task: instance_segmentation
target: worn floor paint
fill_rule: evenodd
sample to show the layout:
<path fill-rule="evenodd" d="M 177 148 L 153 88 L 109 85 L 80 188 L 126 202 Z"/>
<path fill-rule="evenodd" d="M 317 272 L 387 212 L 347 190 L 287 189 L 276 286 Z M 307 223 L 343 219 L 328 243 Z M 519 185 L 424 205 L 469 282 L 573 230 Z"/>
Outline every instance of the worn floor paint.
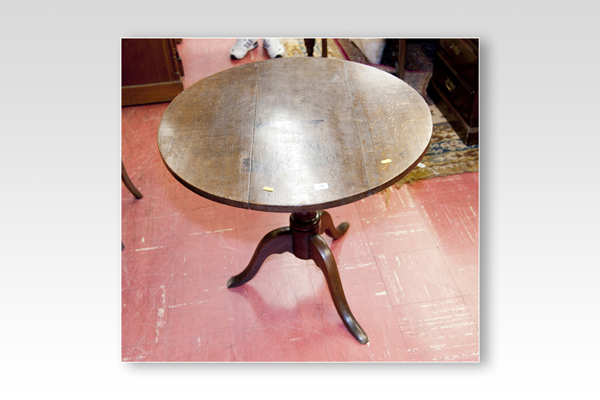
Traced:
<path fill-rule="evenodd" d="M 472 173 L 432 179 L 393 190 L 388 201 L 382 193 L 348 205 L 328 210 L 336 223 L 348 220 L 350 228 L 346 236 L 335 242 L 326 238 L 336 259 L 348 301 L 355 316 L 370 338 L 369 344 L 361 345 L 347 332 L 334 308 L 321 272 L 311 261 L 299 260 L 289 254 L 270 256 L 256 277 L 246 285 L 233 289 L 226 289 L 227 279 L 245 267 L 262 236 L 271 230 L 288 224 L 289 215 L 235 209 L 206 200 L 186 189 L 171 176 L 163 165 L 156 146 L 157 129 L 166 104 L 122 108 L 122 157 L 131 179 L 145 197 L 137 201 L 122 185 L 122 239 L 126 249 L 122 253 L 122 361 L 188 361 L 442 362 L 479 361 L 479 174 Z M 183 42 L 180 49 L 186 73 L 184 83 L 187 87 L 196 80 L 240 63 L 230 60 L 228 52 L 235 39 Z M 246 62 L 265 58 L 264 51 L 259 47 Z"/>

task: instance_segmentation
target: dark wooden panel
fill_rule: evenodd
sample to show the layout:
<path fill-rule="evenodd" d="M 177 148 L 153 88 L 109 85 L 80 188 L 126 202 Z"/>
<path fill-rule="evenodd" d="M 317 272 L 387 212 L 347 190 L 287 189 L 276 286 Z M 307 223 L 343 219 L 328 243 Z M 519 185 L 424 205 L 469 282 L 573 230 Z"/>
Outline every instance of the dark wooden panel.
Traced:
<path fill-rule="evenodd" d="M 171 82 L 143 85 L 139 85 L 122 87 L 122 106 L 127 106 L 166 102 L 170 101 L 183 91 L 183 83 L 179 81 Z"/>
<path fill-rule="evenodd" d="M 445 97 L 450 101 L 456 110 L 461 113 L 462 117 L 467 121 L 471 121 L 472 106 L 476 93 L 465 84 L 464 80 L 457 75 L 444 63 L 439 63 L 434 70 L 432 79 Z M 444 58 L 441 54 L 439 58 Z"/>
<path fill-rule="evenodd" d="M 478 54 L 476 48 L 471 47 L 467 41 L 459 39 L 441 39 L 439 43 L 440 50 L 444 52 L 449 64 L 453 66 L 455 70 L 460 71 L 459 73 L 463 76 L 470 88 L 476 90 L 478 82 Z"/>
<path fill-rule="evenodd" d="M 146 104 L 157 102 L 170 101 L 184 89 L 180 78 L 183 74 L 183 69 L 177 53 L 175 39 L 122 39 L 121 69 L 122 91 L 122 105 L 129 105 Z"/>
<path fill-rule="evenodd" d="M 122 86 L 140 85 L 152 83 L 167 82 L 179 79 L 174 70 L 168 40 L 164 39 L 122 39 Z"/>
<path fill-rule="evenodd" d="M 443 94 L 442 88 L 436 88 L 436 83 L 432 81 L 429 86 L 427 91 L 430 97 L 435 103 L 438 108 L 463 142 L 468 145 L 478 144 L 479 130 L 477 125 L 470 125 L 452 105 L 452 104 Z M 477 103 L 476 101 L 473 106 L 476 110 Z"/>
<path fill-rule="evenodd" d="M 478 143 L 479 107 L 479 39 L 440 39 L 438 43 L 434 63 L 433 75 L 427 90 L 429 95 L 463 141 L 469 145 Z"/>

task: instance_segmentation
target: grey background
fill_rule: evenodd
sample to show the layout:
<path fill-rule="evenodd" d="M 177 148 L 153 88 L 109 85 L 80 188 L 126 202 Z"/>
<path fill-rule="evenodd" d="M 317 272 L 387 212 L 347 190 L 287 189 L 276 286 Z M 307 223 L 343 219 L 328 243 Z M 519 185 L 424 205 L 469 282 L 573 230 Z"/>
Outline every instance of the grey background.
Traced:
<path fill-rule="evenodd" d="M 565 395 L 590 398 L 598 395 L 593 361 L 598 358 L 598 244 L 598 182 L 593 153 L 600 141 L 595 117 L 599 84 L 595 12 L 581 0 L 566 3 L 453 1 L 358 3 L 354 6 L 341 2 L 261 3 L 181 1 L 176 2 L 132 1 L 116 3 L 64 1 L 11 3 L 3 6 L 0 107 L 2 127 L 0 234 L 0 333 L 3 391 L 12 399 L 58 393 L 67 398 L 99 398 L 135 396 L 142 398 L 186 397 L 227 398 L 259 393 L 268 398 L 294 398 L 338 396 L 411 396 L 421 398 L 480 398 L 491 394 L 527 398 Z M 465 365 L 443 364 L 288 364 L 167 364 L 133 365 L 120 362 L 120 37 L 307 37 L 319 37 L 479 37 L 481 66 L 481 363 Z"/>

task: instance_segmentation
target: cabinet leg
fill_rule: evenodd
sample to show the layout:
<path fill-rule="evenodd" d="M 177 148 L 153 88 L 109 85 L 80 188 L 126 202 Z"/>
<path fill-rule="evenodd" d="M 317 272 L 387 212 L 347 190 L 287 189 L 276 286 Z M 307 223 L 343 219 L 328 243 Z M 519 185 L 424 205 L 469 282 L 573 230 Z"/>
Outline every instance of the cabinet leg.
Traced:
<path fill-rule="evenodd" d="M 123 161 L 122 162 L 122 180 L 125 185 L 129 191 L 133 194 L 136 199 L 141 199 L 143 196 L 139 190 L 134 186 L 129 177 L 124 166 Z"/>

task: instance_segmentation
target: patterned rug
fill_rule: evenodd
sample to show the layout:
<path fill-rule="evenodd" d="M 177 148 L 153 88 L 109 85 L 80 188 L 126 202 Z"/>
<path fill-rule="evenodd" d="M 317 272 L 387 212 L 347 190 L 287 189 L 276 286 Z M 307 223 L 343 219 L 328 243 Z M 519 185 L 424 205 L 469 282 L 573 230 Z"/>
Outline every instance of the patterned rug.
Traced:
<path fill-rule="evenodd" d="M 479 152 L 478 145 L 467 146 L 458 136 L 448 122 L 440 122 L 433 125 L 433 130 L 432 139 L 426 154 L 419 165 L 395 185 L 398 189 L 405 183 L 411 184 L 419 180 L 437 177 L 441 177 L 468 172 L 474 172 L 478 171 L 479 159 Z M 430 108 L 435 114 L 436 106 L 430 106 Z"/>
<path fill-rule="evenodd" d="M 407 49 L 405 69 L 405 82 L 421 94 L 429 105 L 434 123 L 431 144 L 419 166 L 414 169 L 405 177 L 395 185 L 398 189 L 405 183 L 411 184 L 419 180 L 431 178 L 478 171 L 479 159 L 479 145 L 466 146 L 428 96 L 426 90 L 432 75 L 433 66 L 432 53 L 436 50 L 431 48 L 427 42 L 422 43 L 418 42 L 412 43 L 407 43 Z M 375 67 L 395 75 L 395 69 L 386 65 L 369 63 L 358 47 L 353 44 L 350 39 L 329 39 L 327 49 L 327 57 L 332 58 L 357 62 Z M 283 39 L 282 41 L 286 49 L 286 57 L 306 57 L 307 54 L 303 39 Z M 321 39 L 316 39 L 314 50 L 314 57 L 321 57 Z M 386 57 L 385 51 L 383 59 Z M 387 58 L 391 56 L 387 53 Z"/>

